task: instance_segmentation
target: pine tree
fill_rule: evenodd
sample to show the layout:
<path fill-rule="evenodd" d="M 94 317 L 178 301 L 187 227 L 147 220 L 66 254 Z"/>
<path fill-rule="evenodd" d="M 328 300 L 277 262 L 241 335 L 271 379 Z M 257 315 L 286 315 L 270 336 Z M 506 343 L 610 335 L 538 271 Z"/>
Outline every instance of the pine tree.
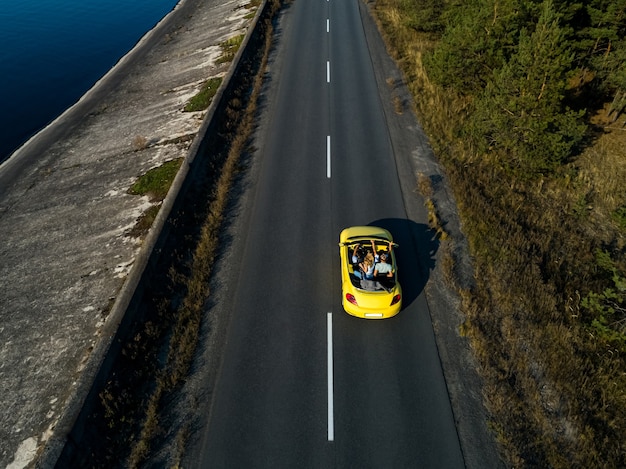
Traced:
<path fill-rule="evenodd" d="M 512 52 L 517 41 L 518 32 L 528 19 L 528 11 L 519 0 L 472 0 L 458 5 L 449 6 L 442 16 L 442 21 L 446 26 L 440 42 L 433 52 L 425 57 L 425 63 L 430 78 L 442 86 L 451 88 L 460 93 L 472 95 L 481 92 L 493 72 L 504 64 Z"/>
<path fill-rule="evenodd" d="M 472 136 L 481 143 L 484 150 L 497 151 L 510 167 L 532 172 L 542 172 L 549 170 L 569 157 L 573 148 L 584 138 L 585 126 L 581 121 L 582 114 L 565 108 L 563 104 L 567 73 L 571 68 L 573 54 L 567 50 L 566 32 L 560 25 L 552 0 L 545 0 L 533 34 L 522 28 L 516 53 L 499 69 L 495 71 L 477 105 L 471 129 Z"/>
<path fill-rule="evenodd" d="M 626 0 L 616 0 L 608 1 L 593 1 L 587 8 L 590 19 L 590 26 L 580 32 L 585 44 L 589 44 L 586 52 L 589 59 L 585 64 L 594 71 L 596 76 L 597 88 L 612 100 L 609 110 L 614 122 L 626 107 L 626 41 L 624 37 L 626 33 Z"/>

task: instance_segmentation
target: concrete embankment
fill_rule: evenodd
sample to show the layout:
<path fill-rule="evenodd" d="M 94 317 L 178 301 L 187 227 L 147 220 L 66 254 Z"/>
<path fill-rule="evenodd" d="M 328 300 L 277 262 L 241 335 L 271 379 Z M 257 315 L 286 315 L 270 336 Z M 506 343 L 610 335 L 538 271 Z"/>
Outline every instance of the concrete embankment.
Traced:
<path fill-rule="evenodd" d="M 201 145 L 211 112 L 183 113 L 183 107 L 209 77 L 228 75 L 229 64 L 217 64 L 222 41 L 243 33 L 252 21 L 247 1 L 184 0 L 74 106 L 28 143 L 0 168 L 0 424 L 0 467 L 20 468 L 32 464 L 43 451 L 46 461 L 53 460 L 78 412 L 114 336 L 158 237 L 157 229 L 141 240 L 129 235 L 139 216 L 153 204 L 148 198 L 128 194 L 128 190 L 138 176 L 170 159 L 186 158 L 176 184 L 177 189 Z M 174 199 L 168 195 L 155 226 L 160 226 Z"/>

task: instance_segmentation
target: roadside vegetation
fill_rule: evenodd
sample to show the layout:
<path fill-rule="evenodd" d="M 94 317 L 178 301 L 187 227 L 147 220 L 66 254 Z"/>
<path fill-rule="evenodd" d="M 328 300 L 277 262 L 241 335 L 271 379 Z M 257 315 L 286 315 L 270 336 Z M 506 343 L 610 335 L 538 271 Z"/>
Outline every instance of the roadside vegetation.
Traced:
<path fill-rule="evenodd" d="M 592 0 L 585 2 L 562 0 L 376 0 L 374 9 L 389 48 L 403 70 L 415 101 L 416 110 L 453 188 L 474 262 L 476 288 L 460 292 L 466 319 L 461 331 L 469 338 L 484 377 L 484 400 L 505 461 L 509 467 L 626 467 L 626 135 L 624 110 L 626 101 L 626 0 Z"/>
<path fill-rule="evenodd" d="M 151 169 L 137 179 L 128 192 L 134 195 L 148 195 L 152 201 L 162 201 L 165 197 L 182 163 L 182 158 L 168 161 L 157 167 Z"/>
<path fill-rule="evenodd" d="M 186 112 L 202 111 L 208 109 L 209 106 L 221 84 L 223 78 L 219 77 L 214 77 L 207 80 L 203 85 L 198 93 L 190 99 L 188 103 L 185 105 L 184 110 Z"/>
<path fill-rule="evenodd" d="M 243 7 L 251 11 L 244 17 L 247 19 L 253 19 L 259 6 L 262 4 L 261 0 L 252 0 Z"/>
<path fill-rule="evenodd" d="M 202 86 L 199 92 L 191 98 L 184 108 L 184 112 L 202 111 L 208 109 L 216 93 L 220 86 L 222 81 L 222 77 L 211 77 Z M 226 64 L 232 62 L 246 35 L 242 34 L 230 38 L 220 44 L 222 54 L 217 58 L 216 63 L 221 64 Z M 248 4 L 252 8 L 256 8 L 259 6 L 252 3 Z M 255 15 L 251 12 L 252 17 Z"/>
<path fill-rule="evenodd" d="M 217 63 L 222 63 L 231 62 L 234 58 L 242 43 L 245 36 L 243 34 L 241 35 L 235 36 L 227 40 L 220 44 L 222 51 L 222 55 L 217 59 Z"/>
<path fill-rule="evenodd" d="M 128 235 L 136 238 L 144 236 L 149 230 L 157 216 L 163 201 L 182 163 L 183 159 L 179 158 L 164 163 L 160 166 L 152 169 L 138 178 L 128 191 L 132 195 L 145 195 L 149 196 L 151 202 L 155 204 L 146 210 L 138 219 L 134 227 L 128 233 Z"/>

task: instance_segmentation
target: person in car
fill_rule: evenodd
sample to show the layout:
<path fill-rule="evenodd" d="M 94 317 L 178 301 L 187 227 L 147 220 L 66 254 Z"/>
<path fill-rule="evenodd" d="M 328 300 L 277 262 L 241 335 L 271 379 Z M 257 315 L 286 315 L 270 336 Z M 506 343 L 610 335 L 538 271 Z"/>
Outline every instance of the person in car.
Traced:
<path fill-rule="evenodd" d="M 374 273 L 375 257 L 369 249 L 362 263 L 359 264 L 361 271 L 364 275 L 364 279 L 374 279 Z"/>
<path fill-rule="evenodd" d="M 371 249 L 368 249 L 363 261 L 358 264 L 359 268 L 354 271 L 355 276 L 361 279 L 373 280 L 376 275 L 375 271 L 375 267 L 384 255 L 386 259 L 390 255 L 393 244 L 389 242 L 387 251 L 381 250 L 379 255 L 376 251 L 376 245 L 374 240 L 370 240 L 371 244 Z M 353 264 L 355 257 L 353 254 Z M 384 266 L 381 270 L 385 270 Z"/>
<path fill-rule="evenodd" d="M 363 247 L 359 244 L 357 244 L 354 248 L 352 254 L 351 261 L 352 259 L 352 264 L 356 266 L 362 262 L 363 258 Z"/>
<path fill-rule="evenodd" d="M 393 277 L 393 269 L 392 265 L 388 262 L 392 247 L 391 241 L 389 244 L 389 248 L 388 252 L 382 252 L 379 257 L 380 262 L 375 263 L 373 275 L 375 277 L 380 276 Z"/>

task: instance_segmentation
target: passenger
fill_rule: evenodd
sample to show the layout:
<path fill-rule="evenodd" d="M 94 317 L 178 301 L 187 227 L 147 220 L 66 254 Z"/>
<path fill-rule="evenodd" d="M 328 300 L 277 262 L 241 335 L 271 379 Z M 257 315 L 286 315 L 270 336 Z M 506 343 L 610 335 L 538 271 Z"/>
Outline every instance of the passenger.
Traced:
<path fill-rule="evenodd" d="M 371 245 L 371 249 L 368 248 L 365 256 L 362 262 L 359 263 L 359 267 L 360 271 L 355 270 L 355 275 L 359 278 L 364 278 L 370 280 L 374 278 L 374 268 L 377 263 L 379 263 L 381 253 L 386 253 L 387 257 L 391 251 L 393 245 L 390 241 L 388 244 L 388 251 L 382 250 L 378 253 L 376 251 L 376 243 L 372 238 L 370 241 Z M 366 274 L 363 277 L 362 273 Z"/>
<path fill-rule="evenodd" d="M 364 275 L 364 279 L 374 279 L 374 274 L 375 258 L 371 251 L 368 251 L 363 261 L 359 266 Z"/>
<path fill-rule="evenodd" d="M 374 274 L 373 272 L 374 277 L 380 276 L 393 277 L 393 269 L 392 265 L 388 263 L 388 254 L 384 252 L 380 254 L 380 262 L 376 263 L 374 270 Z M 389 248 L 391 251 L 391 242 Z"/>
<path fill-rule="evenodd" d="M 367 249 L 365 256 L 355 265 L 354 274 L 357 278 L 362 279 L 373 279 L 374 266 L 376 261 L 378 260 L 378 256 L 374 256 L 372 250 Z M 353 263 L 355 257 L 353 255 Z"/>

